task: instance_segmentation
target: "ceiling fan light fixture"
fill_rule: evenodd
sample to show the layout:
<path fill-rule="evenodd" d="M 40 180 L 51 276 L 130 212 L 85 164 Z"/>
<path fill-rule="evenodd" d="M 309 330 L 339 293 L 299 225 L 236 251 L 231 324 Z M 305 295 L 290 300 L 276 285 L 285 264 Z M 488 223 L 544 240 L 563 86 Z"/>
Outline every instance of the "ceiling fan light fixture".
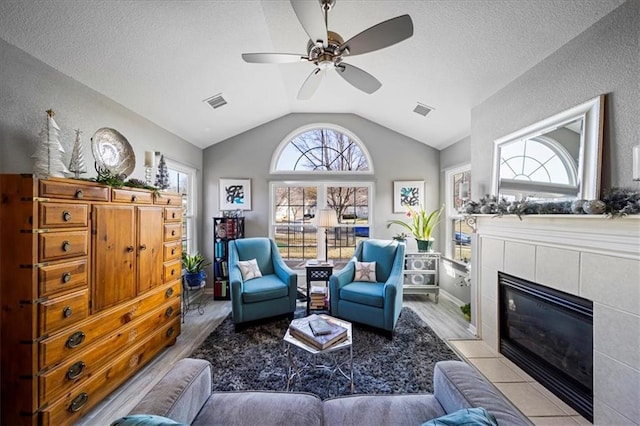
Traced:
<path fill-rule="evenodd" d="M 412 111 L 422 116 L 427 116 L 430 112 L 434 110 L 435 108 L 426 105 L 418 102 L 416 106 Z"/>

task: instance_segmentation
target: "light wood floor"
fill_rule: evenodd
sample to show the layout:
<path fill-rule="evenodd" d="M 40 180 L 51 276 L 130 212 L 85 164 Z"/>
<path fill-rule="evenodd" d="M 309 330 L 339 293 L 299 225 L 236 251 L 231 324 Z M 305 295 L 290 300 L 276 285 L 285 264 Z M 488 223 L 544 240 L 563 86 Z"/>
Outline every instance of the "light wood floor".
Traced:
<path fill-rule="evenodd" d="M 210 294 L 205 296 L 208 301 L 203 315 L 199 315 L 197 311 L 189 311 L 183 324 L 182 331 L 175 345 L 166 349 L 148 365 L 114 392 L 75 424 L 89 426 L 108 425 L 114 420 L 127 414 L 162 376 L 166 374 L 178 360 L 187 357 L 223 320 L 231 312 L 230 301 L 213 301 Z M 444 340 L 475 339 L 474 335 L 468 330 L 468 323 L 461 314 L 459 307 L 441 293 L 438 304 L 434 303 L 433 295 L 406 295 L 404 299 L 404 305 L 410 307 Z"/>

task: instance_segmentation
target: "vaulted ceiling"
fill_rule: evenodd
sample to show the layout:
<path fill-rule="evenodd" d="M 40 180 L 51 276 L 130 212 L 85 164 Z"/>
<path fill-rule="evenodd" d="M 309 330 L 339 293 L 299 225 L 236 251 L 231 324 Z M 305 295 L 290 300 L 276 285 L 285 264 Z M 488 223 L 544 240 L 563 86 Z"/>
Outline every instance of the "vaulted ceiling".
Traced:
<path fill-rule="evenodd" d="M 471 109 L 539 62 L 624 2 L 615 0 L 338 0 L 329 13 L 329 29 L 338 32 L 345 40 L 379 22 L 408 13 L 413 20 L 414 35 L 405 41 L 378 51 L 351 57 L 345 60 L 375 76 L 383 86 L 370 96 L 354 88 L 333 72 L 326 75 L 317 93 L 308 101 L 296 100 L 297 91 L 314 67 L 310 63 L 270 64 L 248 64 L 241 59 L 241 52 L 277 52 L 306 54 L 307 37 L 288 0 L 168 0 L 146 1 L 48 0 L 8 0 L 0 2 L 0 37 L 60 71 L 197 146 L 207 147 L 281 116 L 298 112 L 327 112 L 354 113 L 440 150 L 469 134 Z M 214 110 L 202 100 L 221 93 L 227 104 Z M 425 117 L 412 112 L 418 102 L 434 109 Z"/>

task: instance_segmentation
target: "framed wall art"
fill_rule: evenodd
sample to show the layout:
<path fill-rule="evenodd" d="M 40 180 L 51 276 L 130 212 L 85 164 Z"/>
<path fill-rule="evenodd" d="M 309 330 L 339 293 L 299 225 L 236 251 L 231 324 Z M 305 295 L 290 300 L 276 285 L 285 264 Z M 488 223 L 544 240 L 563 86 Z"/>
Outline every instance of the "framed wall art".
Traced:
<path fill-rule="evenodd" d="M 251 179 L 219 179 L 219 190 L 220 198 L 219 202 L 220 206 L 220 210 L 251 210 Z"/>
<path fill-rule="evenodd" d="M 424 181 L 394 181 L 393 209 L 394 213 L 403 213 L 407 211 L 407 206 L 418 209 L 420 205 L 424 205 Z"/>

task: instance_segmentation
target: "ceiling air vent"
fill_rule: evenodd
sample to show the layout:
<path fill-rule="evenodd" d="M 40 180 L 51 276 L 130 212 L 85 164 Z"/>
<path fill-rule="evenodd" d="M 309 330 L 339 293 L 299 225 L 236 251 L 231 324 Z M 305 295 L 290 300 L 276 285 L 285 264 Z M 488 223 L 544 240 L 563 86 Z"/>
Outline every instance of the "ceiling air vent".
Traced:
<path fill-rule="evenodd" d="M 431 112 L 434 108 L 428 106 L 420 103 L 417 103 L 417 104 L 413 111 L 414 112 L 420 115 L 425 116 Z"/>
<path fill-rule="evenodd" d="M 227 101 L 223 98 L 221 93 L 219 93 L 203 101 L 210 105 L 213 109 L 216 109 L 223 106 L 227 104 Z"/>

